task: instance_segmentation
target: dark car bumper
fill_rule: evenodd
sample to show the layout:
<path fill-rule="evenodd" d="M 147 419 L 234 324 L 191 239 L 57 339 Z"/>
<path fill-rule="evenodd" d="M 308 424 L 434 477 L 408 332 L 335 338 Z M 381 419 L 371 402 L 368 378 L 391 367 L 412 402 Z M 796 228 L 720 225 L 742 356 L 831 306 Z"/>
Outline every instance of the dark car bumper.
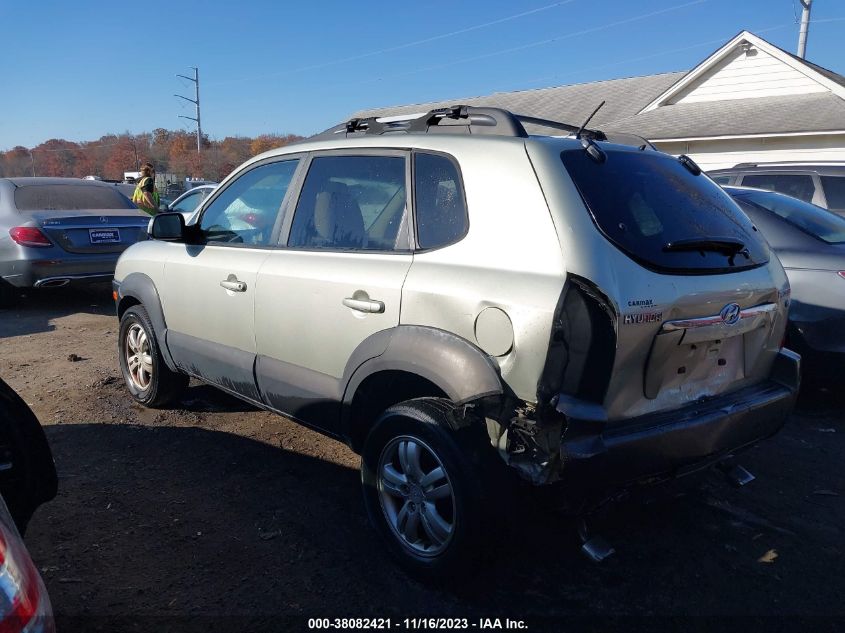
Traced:
<path fill-rule="evenodd" d="M 800 385 L 800 356 L 784 349 L 778 356 L 770 379 L 760 384 L 671 411 L 644 416 L 616 424 L 606 423 L 594 416 L 590 419 L 568 418 L 561 445 L 562 480 L 577 481 L 578 486 L 606 489 L 634 484 L 672 479 L 704 468 L 777 433 L 791 411 Z M 578 411 L 570 401 L 561 401 L 558 405 L 559 412 Z M 585 407 L 581 410 L 597 412 L 596 408 Z"/>
<path fill-rule="evenodd" d="M 815 320 L 790 320 L 787 331 L 787 339 L 789 346 L 801 355 L 804 375 L 809 381 L 839 383 L 845 378 L 845 312 L 831 312 L 823 315 L 825 317 Z"/>
<path fill-rule="evenodd" d="M 67 283 L 108 281 L 112 279 L 120 253 L 114 253 L 80 256 L 56 254 L 56 257 L 50 257 L 51 253 L 44 252 L 43 257 L 3 262 L 0 266 L 0 277 L 12 285 L 19 288 L 61 286 Z M 52 251 L 55 249 L 43 249 Z"/>

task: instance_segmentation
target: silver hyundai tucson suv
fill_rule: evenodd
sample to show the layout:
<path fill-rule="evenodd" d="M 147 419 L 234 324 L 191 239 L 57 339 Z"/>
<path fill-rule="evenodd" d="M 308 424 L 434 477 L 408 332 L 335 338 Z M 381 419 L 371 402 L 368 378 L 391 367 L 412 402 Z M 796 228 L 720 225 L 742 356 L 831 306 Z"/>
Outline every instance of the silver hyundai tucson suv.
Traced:
<path fill-rule="evenodd" d="M 174 403 L 191 376 L 340 439 L 360 454 L 364 500 L 370 518 L 398 562 L 421 576 L 437 576 L 464 565 L 482 540 L 485 512 L 501 501 L 506 483 L 517 476 L 538 486 L 557 482 L 562 495 L 586 507 L 637 484 L 669 479 L 710 466 L 779 431 L 792 407 L 799 382 L 799 357 L 782 347 L 790 290 L 782 267 L 746 216 L 690 159 L 662 154 L 647 145 L 613 143 L 601 132 L 485 108 L 457 106 L 406 120 L 355 119 L 306 141 L 262 154 L 235 170 L 200 207 L 196 224 L 186 227 L 180 214 L 160 214 L 150 221 L 151 240 L 132 246 L 119 259 L 114 282 L 119 329 L 119 362 L 131 396 L 148 407 Z M 543 127 L 557 136 L 529 135 Z"/>

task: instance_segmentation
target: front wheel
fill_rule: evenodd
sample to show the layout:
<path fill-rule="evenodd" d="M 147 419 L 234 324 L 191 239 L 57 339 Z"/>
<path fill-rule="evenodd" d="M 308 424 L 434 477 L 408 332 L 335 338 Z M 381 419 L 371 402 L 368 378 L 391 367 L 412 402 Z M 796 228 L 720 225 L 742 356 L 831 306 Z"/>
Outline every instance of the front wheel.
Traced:
<path fill-rule="evenodd" d="M 447 417 L 451 405 L 443 400 L 427 398 L 408 401 L 390 408 L 383 414 L 366 439 L 362 457 L 362 482 L 365 505 L 370 519 L 385 541 L 390 552 L 407 571 L 424 579 L 434 579 L 464 569 L 477 552 L 481 533 L 483 504 L 480 488 L 481 473 L 470 470 L 480 462 L 475 454 L 477 437 L 470 429 L 452 430 Z"/>
<path fill-rule="evenodd" d="M 186 375 L 170 370 L 164 361 L 148 314 L 141 304 L 128 308 L 121 318 L 118 343 L 118 349 L 121 370 L 129 391 L 134 399 L 145 406 L 153 408 L 161 407 L 176 401 L 186 387 L 189 379 Z"/>

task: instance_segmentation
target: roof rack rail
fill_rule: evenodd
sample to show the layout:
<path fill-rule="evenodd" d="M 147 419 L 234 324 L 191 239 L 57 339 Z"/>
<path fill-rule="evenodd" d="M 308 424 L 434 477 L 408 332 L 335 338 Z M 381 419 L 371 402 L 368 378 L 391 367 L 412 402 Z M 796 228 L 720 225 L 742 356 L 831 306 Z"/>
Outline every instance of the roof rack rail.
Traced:
<path fill-rule="evenodd" d="M 347 137 L 358 134 L 377 135 L 392 133 L 454 133 L 503 136 L 526 138 L 530 136 L 524 125 L 529 125 L 562 131 L 572 135 L 579 131 L 579 126 L 557 121 L 513 113 L 502 108 L 456 105 L 454 106 L 434 109 L 426 113 L 409 115 L 405 118 L 396 116 L 355 118 L 335 126 L 314 136 L 313 140 L 336 138 L 339 134 Z M 623 144 L 634 145 L 656 149 L 648 140 L 635 135 L 612 133 L 611 138 Z M 599 141 L 608 141 L 609 137 L 599 129 L 583 129 L 580 136 Z"/>
<path fill-rule="evenodd" d="M 511 112 L 502 109 L 458 105 L 450 107 L 434 109 L 422 115 L 412 115 L 408 118 L 388 117 L 373 117 L 352 119 L 318 134 L 314 138 L 332 138 L 339 134 L 349 135 L 359 133 L 379 135 L 392 132 L 421 133 L 440 132 L 481 134 L 505 136 L 528 137 L 526 130 Z"/>

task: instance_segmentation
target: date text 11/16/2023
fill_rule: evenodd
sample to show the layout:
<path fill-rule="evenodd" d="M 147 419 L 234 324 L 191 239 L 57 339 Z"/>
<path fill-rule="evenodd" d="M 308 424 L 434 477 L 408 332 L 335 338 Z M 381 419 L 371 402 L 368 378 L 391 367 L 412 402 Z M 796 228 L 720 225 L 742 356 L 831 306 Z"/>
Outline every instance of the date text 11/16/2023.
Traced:
<path fill-rule="evenodd" d="M 506 618 L 479 618 L 475 619 L 461 618 L 406 618 L 402 619 L 380 618 L 309 618 L 307 627 L 312 630 L 461 630 L 527 630 L 528 626 L 523 620 Z"/>

